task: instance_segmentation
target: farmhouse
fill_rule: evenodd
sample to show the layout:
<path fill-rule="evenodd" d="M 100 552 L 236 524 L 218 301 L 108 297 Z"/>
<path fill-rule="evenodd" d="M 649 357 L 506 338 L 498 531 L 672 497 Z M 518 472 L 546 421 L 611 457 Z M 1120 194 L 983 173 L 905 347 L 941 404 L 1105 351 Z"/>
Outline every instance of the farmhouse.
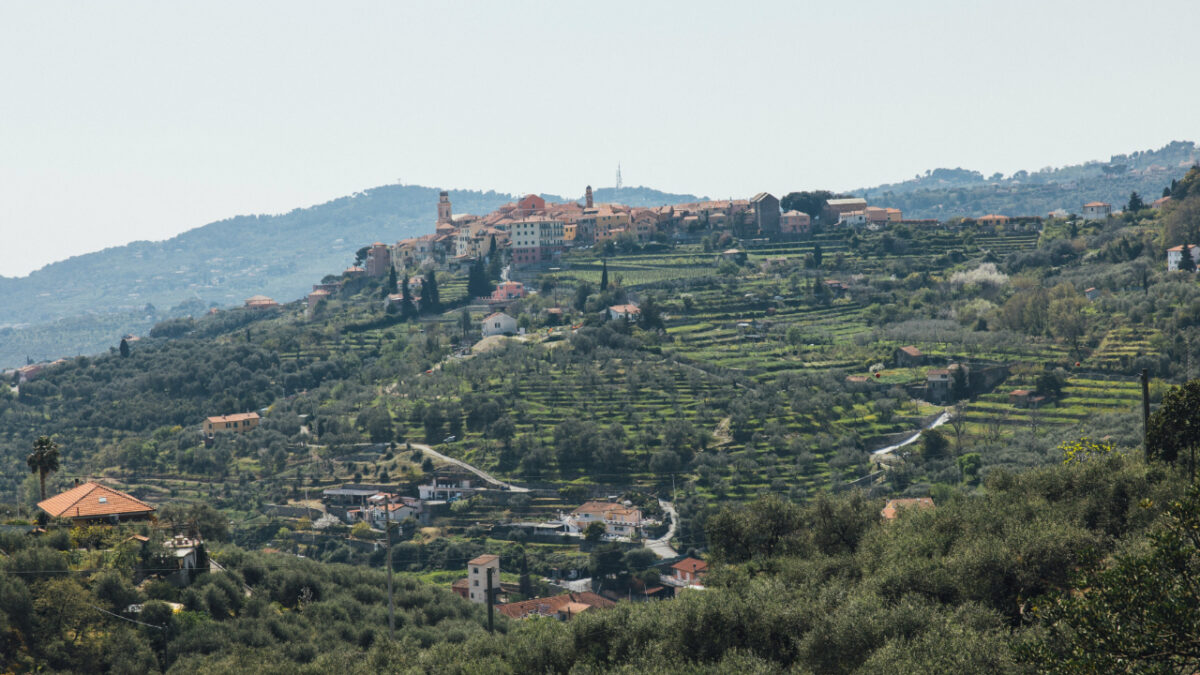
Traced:
<path fill-rule="evenodd" d="M 1112 214 L 1112 207 L 1110 203 L 1095 201 L 1083 205 L 1082 210 L 1082 214 L 1085 219 L 1092 220 L 1103 220 Z"/>
<path fill-rule="evenodd" d="M 580 593 L 567 593 L 546 598 L 537 598 L 498 606 L 498 611 L 512 619 L 519 620 L 534 617 L 548 617 L 566 621 L 583 612 L 614 607 L 617 603 L 590 591 Z"/>
<path fill-rule="evenodd" d="M 496 335 L 511 335 L 516 334 L 518 328 L 516 319 L 502 312 L 496 312 L 484 318 L 481 323 L 481 330 L 484 337 Z"/>
<path fill-rule="evenodd" d="M 1180 269 L 1184 249 L 1187 249 L 1195 267 L 1200 269 L 1200 249 L 1197 245 L 1184 244 L 1167 249 L 1167 265 L 1168 271 L 1177 271 Z"/>
<path fill-rule="evenodd" d="M 569 532 L 583 532 L 588 525 L 594 522 L 604 523 L 607 534 L 617 536 L 629 536 L 635 534 L 642 527 L 642 515 L 641 510 L 612 502 L 588 501 L 573 511 L 565 521 Z"/>
<path fill-rule="evenodd" d="M 217 432 L 224 431 L 238 433 L 244 433 L 256 427 L 260 420 L 259 414 L 255 412 L 209 417 L 203 422 L 203 431 L 206 436 L 212 436 Z"/>
<path fill-rule="evenodd" d="M 920 365 L 924 362 L 924 355 L 914 346 L 904 346 L 896 349 L 893 353 L 893 357 L 897 367 L 912 367 Z"/>
<path fill-rule="evenodd" d="M 38 507 L 52 517 L 60 517 L 79 522 L 105 522 L 116 523 L 122 520 L 132 520 L 148 518 L 156 511 L 154 507 L 128 494 L 95 482 L 89 481 L 38 503 Z"/>
<path fill-rule="evenodd" d="M 639 307 L 635 304 L 630 304 L 616 305 L 608 307 L 607 314 L 609 320 L 622 319 L 629 321 L 637 320 L 641 312 Z"/>
<path fill-rule="evenodd" d="M 694 585 L 698 584 L 702 577 L 707 574 L 707 562 L 691 557 L 687 557 L 675 563 L 670 566 L 672 571 L 671 581 L 684 585 Z"/>

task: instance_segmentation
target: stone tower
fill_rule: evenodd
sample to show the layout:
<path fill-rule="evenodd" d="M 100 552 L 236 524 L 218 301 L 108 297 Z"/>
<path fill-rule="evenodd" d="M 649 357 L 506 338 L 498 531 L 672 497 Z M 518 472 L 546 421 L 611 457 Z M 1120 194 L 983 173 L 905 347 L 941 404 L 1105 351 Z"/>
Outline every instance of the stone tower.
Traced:
<path fill-rule="evenodd" d="M 585 200 L 586 208 L 593 208 L 594 206 L 592 189 L 590 185 L 587 185 L 585 193 Z"/>
<path fill-rule="evenodd" d="M 437 224 L 448 223 L 452 223 L 452 210 L 451 203 L 449 199 L 447 191 L 441 191 L 439 196 Z"/>

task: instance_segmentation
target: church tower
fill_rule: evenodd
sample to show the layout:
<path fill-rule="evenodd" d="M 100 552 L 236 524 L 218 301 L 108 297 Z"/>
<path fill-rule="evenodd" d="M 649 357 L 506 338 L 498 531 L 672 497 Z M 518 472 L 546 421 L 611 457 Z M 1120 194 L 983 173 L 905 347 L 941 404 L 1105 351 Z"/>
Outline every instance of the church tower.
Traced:
<path fill-rule="evenodd" d="M 441 191 L 439 198 L 437 223 L 440 224 L 444 223 L 448 224 L 452 223 L 452 210 L 451 203 L 449 199 L 447 191 Z"/>
<path fill-rule="evenodd" d="M 594 206 L 592 189 L 590 185 L 587 185 L 585 193 L 585 200 L 586 208 L 593 208 Z"/>

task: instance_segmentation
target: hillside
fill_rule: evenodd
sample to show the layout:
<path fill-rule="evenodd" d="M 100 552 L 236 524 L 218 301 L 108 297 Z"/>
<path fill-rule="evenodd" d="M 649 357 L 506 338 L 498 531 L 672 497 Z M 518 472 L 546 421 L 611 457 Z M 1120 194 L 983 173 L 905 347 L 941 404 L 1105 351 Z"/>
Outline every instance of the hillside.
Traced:
<path fill-rule="evenodd" d="M 1106 201 L 1118 208 L 1125 204 L 1131 192 L 1136 191 L 1148 202 L 1160 197 L 1164 188 L 1184 174 L 1187 168 L 1200 161 L 1200 148 L 1190 141 L 1177 141 L 1158 149 L 1111 156 L 1108 161 L 1095 161 L 1057 168 L 1045 168 L 1035 171 L 1019 171 L 1009 176 L 997 174 L 987 177 L 975 170 L 938 168 L 903 182 L 860 188 L 849 192 L 878 204 L 901 209 L 907 219 L 971 217 L 994 213 L 1012 216 L 1029 215 L 1043 216 L 1056 209 L 1078 212 L 1082 204 L 1092 201 Z"/>
<path fill-rule="evenodd" d="M 374 188 L 322 204 L 279 215 L 239 216 L 196 228 L 162 242 L 141 241 L 53 263 L 25 277 L 0 279 L 0 367 L 23 365 L 27 357 L 35 361 L 103 351 L 115 344 L 125 333 L 142 334 L 158 319 L 185 315 L 211 306 L 235 306 L 251 295 L 262 294 L 284 301 L 302 296 L 320 277 L 347 267 L 358 248 L 377 240 L 388 242 L 428 231 L 435 216 L 437 188 L 391 185 Z M 487 213 L 515 197 L 495 192 L 450 191 L 456 213 Z M 597 190 L 602 199 L 620 200 L 635 205 L 653 205 L 694 200 L 694 196 L 665 194 L 648 188 L 624 188 L 618 192 Z"/>

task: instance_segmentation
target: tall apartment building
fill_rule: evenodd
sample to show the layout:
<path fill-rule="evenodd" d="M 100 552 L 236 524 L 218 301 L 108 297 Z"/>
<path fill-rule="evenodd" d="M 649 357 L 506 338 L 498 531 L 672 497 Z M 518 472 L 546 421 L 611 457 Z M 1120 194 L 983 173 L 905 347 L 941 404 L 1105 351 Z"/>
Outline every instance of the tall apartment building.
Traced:
<path fill-rule="evenodd" d="M 511 224 L 512 258 L 514 264 L 521 265 L 535 264 L 551 259 L 562 251 L 564 244 L 564 224 L 562 220 L 543 217 L 531 217 L 516 221 Z"/>

